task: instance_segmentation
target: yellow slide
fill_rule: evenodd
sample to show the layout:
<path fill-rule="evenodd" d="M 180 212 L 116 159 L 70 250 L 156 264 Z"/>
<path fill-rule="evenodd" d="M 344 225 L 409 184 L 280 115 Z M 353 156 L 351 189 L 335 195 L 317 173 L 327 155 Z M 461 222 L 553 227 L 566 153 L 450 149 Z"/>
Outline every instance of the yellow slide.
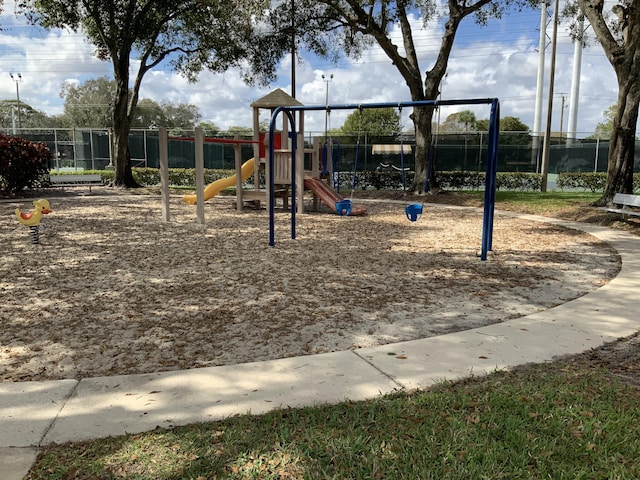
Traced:
<path fill-rule="evenodd" d="M 204 190 L 204 201 L 208 200 L 214 197 L 221 191 L 225 189 L 236 185 L 236 176 L 235 174 L 229 177 L 216 180 L 207 186 Z M 241 165 L 241 174 L 242 182 L 246 180 L 254 173 L 254 158 L 252 158 Z M 196 194 L 184 195 L 183 199 L 185 203 L 193 205 L 197 203 Z"/>

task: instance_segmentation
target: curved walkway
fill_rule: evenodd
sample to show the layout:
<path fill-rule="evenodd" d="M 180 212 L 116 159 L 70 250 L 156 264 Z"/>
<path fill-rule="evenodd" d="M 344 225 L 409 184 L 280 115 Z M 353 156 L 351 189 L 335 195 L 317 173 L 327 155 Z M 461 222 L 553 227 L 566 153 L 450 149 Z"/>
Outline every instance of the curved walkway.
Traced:
<path fill-rule="evenodd" d="M 293 407 L 371 398 L 400 389 L 425 388 L 438 381 L 485 373 L 526 363 L 550 361 L 559 356 L 583 352 L 640 330 L 640 315 L 637 309 L 640 286 L 640 238 L 623 232 L 592 225 L 526 215 L 516 215 L 528 219 L 570 227 L 587 232 L 610 244 L 621 255 L 622 265 L 619 275 L 608 284 L 593 292 L 557 307 L 524 317 L 480 328 L 424 339 L 370 348 L 262 362 L 161 373 L 40 382 L 0 383 L 0 468 L 4 480 L 20 479 L 28 472 L 40 446 L 152 430 L 157 426 L 166 427 L 204 421 L 210 421 L 245 413 L 259 414 L 280 407 Z"/>

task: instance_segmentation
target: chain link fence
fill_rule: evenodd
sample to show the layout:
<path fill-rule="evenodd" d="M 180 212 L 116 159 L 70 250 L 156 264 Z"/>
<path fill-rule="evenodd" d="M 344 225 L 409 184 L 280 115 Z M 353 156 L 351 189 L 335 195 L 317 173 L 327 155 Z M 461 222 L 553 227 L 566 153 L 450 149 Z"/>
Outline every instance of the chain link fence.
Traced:
<path fill-rule="evenodd" d="M 414 145 L 414 136 L 405 133 L 392 137 L 371 136 L 365 133 L 349 135 L 325 137 L 322 132 L 310 132 L 305 135 L 306 147 L 312 146 L 315 136 L 321 139 L 325 149 L 323 155 L 327 155 L 326 149 L 330 148 L 334 172 L 377 171 L 384 169 L 414 169 L 414 153 L 396 154 L 373 154 L 373 145 Z M 30 140 L 46 143 L 53 155 L 51 170 L 101 170 L 110 168 L 110 133 L 108 129 L 21 129 L 17 134 Z M 486 164 L 487 132 L 463 132 L 434 135 L 431 157 L 438 171 L 484 171 Z M 576 172 L 606 172 L 609 142 L 595 138 L 570 140 L 555 138 L 550 141 L 549 173 Z M 539 173 L 541 168 L 542 150 L 542 138 L 521 132 L 500 132 L 498 171 L 505 172 Z M 157 130 L 132 130 L 129 140 L 132 163 L 134 167 L 159 168 L 159 143 Z M 179 135 L 171 136 L 169 142 L 169 168 L 194 168 L 195 146 L 187 131 L 181 131 Z M 205 169 L 234 169 L 234 146 L 217 143 L 204 143 Z M 244 144 L 241 149 L 243 161 L 253 157 L 253 146 Z M 640 142 L 636 142 L 635 155 L 635 170 L 640 173 Z M 222 132 L 218 137 L 226 138 Z"/>

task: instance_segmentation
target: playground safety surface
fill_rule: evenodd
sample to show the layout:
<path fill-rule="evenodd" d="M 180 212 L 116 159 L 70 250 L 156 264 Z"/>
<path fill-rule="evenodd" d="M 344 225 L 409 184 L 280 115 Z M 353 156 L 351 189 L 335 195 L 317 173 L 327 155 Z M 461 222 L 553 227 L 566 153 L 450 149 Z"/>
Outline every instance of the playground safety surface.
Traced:
<path fill-rule="evenodd" d="M 9 319 L 0 333 L 0 380 L 9 381 L 73 379 L 109 375 L 147 373 L 240 363 L 356 349 L 436 336 L 508 320 L 547 309 L 597 289 L 617 273 L 620 261 L 615 251 L 591 235 L 555 225 L 507 216 L 496 217 L 493 254 L 487 263 L 477 259 L 483 215 L 476 209 L 429 206 L 419 222 L 406 221 L 401 203 L 369 203 L 367 217 L 347 218 L 327 213 L 298 216 L 297 240 L 289 239 L 289 214 L 278 213 L 276 248 L 268 247 L 268 218 L 264 211 L 235 212 L 232 200 L 222 198 L 206 204 L 206 226 L 196 224 L 195 208 L 172 197 L 170 223 L 162 222 L 159 197 L 114 195 L 51 199 L 53 212 L 45 217 L 39 246 L 32 245 L 27 230 L 11 217 L 15 204 L 1 204 L 3 258 L 0 285 L 6 298 L 0 306 L 0 317 Z"/>

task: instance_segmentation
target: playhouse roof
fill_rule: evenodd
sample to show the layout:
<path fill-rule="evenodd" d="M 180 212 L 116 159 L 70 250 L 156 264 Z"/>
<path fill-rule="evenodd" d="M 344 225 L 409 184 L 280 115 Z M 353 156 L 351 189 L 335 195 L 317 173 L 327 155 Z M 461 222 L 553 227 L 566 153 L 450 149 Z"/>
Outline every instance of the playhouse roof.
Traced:
<path fill-rule="evenodd" d="M 254 108 L 273 108 L 289 106 L 303 106 L 303 104 L 279 88 L 278 88 L 265 96 L 253 102 L 250 106 Z"/>

